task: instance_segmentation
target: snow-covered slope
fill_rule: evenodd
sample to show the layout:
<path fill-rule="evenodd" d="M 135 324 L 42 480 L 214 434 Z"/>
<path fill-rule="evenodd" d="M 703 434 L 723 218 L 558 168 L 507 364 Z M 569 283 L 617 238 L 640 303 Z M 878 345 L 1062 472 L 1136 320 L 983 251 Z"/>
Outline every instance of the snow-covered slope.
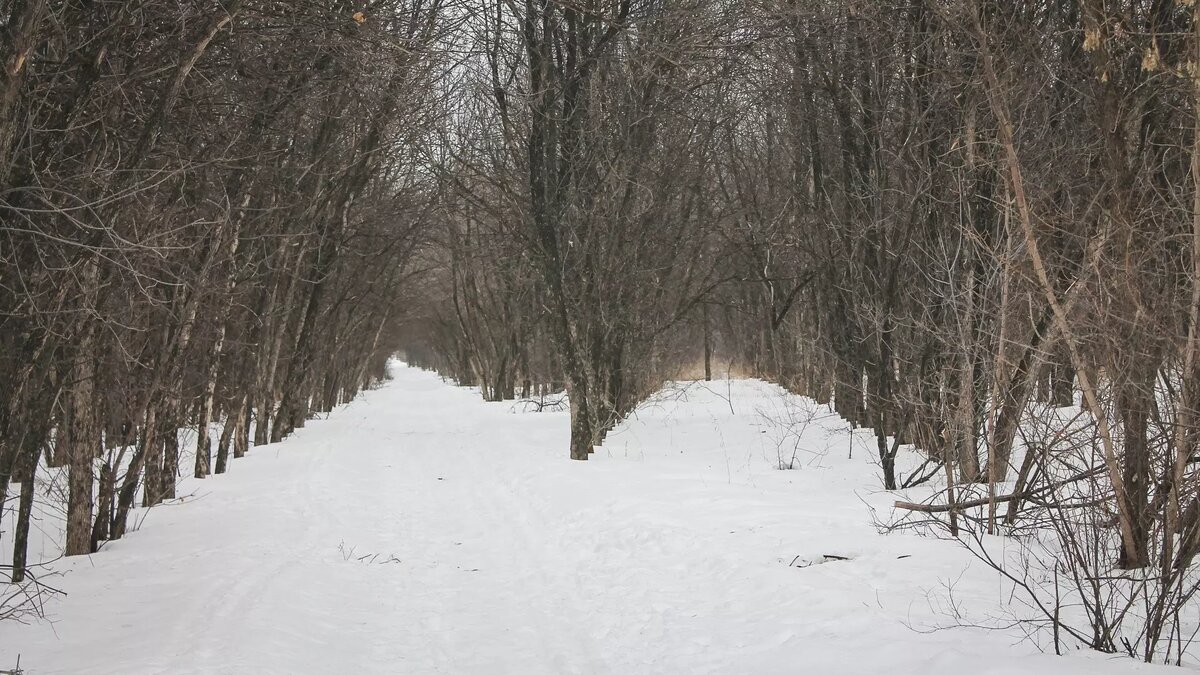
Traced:
<path fill-rule="evenodd" d="M 277 445 L 254 449 L 226 475 L 180 485 L 186 500 L 150 510 L 138 531 L 89 558 L 60 563 L 57 584 L 69 594 L 47 607 L 52 623 L 0 624 L 0 670 L 19 662 L 28 675 L 56 673 L 315 673 L 921 673 L 1119 673 L 1155 670 L 1124 659 L 1080 652 L 1063 658 L 1038 654 L 1019 632 L 952 627 L 947 586 L 966 617 L 1002 616 L 1008 595 L 993 573 L 980 569 L 954 543 L 903 535 L 880 536 L 871 522 L 871 507 L 887 512 L 894 495 L 880 492 L 866 437 L 855 441 L 841 420 L 764 382 L 740 381 L 675 385 L 641 407 L 587 463 L 566 460 L 567 414 L 517 412 L 513 404 L 484 404 L 473 391 L 449 386 L 430 373 L 397 366 L 394 380 Z"/>

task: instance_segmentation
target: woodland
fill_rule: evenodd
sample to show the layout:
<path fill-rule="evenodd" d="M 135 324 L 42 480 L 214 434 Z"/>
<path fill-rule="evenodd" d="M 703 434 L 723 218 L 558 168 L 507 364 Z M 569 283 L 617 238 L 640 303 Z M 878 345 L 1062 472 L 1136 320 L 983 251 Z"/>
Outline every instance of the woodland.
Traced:
<path fill-rule="evenodd" d="M 1200 573 L 1200 2 L 1173 0 L 0 0 L 0 511 L 14 513 L 15 544 L 0 570 L 14 588 L 36 583 L 25 551 L 38 472 L 61 472 L 66 556 L 91 555 L 126 534 L 132 511 L 174 499 L 178 477 L 227 473 L 254 447 L 273 444 L 383 379 L 394 354 L 498 401 L 566 394 L 572 426 L 562 458 L 584 461 L 639 404 L 671 379 L 753 376 L 829 405 L 851 425 L 871 431 L 884 489 L 938 485 L 930 501 L 898 501 L 894 527 L 917 527 L 961 540 L 987 560 L 996 535 L 1035 538 L 1055 553 L 1046 570 L 1079 595 L 1083 620 L 1067 626 L 1049 604 L 1044 618 L 1095 649 L 1155 661 L 1181 662 Z M 182 467 L 179 429 L 191 431 L 195 462 Z M 902 448 L 921 453 L 920 471 L 897 469 Z M 1048 588 L 1021 576 L 1032 598 Z"/>

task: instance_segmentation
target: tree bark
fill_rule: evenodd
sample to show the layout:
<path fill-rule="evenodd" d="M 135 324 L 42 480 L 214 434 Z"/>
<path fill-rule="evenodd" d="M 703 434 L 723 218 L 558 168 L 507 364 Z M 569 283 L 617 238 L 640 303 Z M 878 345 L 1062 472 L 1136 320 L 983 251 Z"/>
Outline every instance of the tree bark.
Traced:
<path fill-rule="evenodd" d="M 28 540 L 35 490 L 36 463 L 26 480 L 21 483 L 21 491 L 13 543 L 12 568 L 12 574 L 11 579 L 13 583 L 22 583 L 26 577 L 28 546 Z"/>
<path fill-rule="evenodd" d="M 84 317 L 85 326 L 79 341 L 72 368 L 72 381 L 70 397 L 70 418 L 64 439 L 68 461 L 68 497 L 65 554 L 69 556 L 92 554 L 91 537 L 93 506 L 94 461 L 98 441 L 94 416 L 95 406 L 95 356 L 93 352 L 95 336 L 92 317 Z"/>

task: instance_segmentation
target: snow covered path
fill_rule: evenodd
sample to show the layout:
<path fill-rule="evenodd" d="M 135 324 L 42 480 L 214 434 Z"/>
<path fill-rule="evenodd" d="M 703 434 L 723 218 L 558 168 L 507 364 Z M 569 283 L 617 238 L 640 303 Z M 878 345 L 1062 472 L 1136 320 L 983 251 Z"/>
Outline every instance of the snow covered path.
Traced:
<path fill-rule="evenodd" d="M 254 449 L 225 476 L 182 483 L 180 492 L 194 497 L 149 511 L 140 530 L 92 557 L 59 565 L 67 574 L 56 582 L 70 594 L 48 607 L 53 624 L 0 624 L 0 669 L 20 661 L 27 675 L 56 673 L 167 674 L 214 673 L 884 673 L 1112 673 L 1149 671 L 1128 660 L 1083 654 L 1062 658 L 1040 655 L 1016 633 L 965 629 L 917 632 L 952 622 L 941 609 L 947 580 L 956 580 L 955 599 L 996 615 L 1004 593 L 993 577 L 975 569 L 955 545 L 911 536 L 878 536 L 867 507 L 885 508 L 894 497 L 880 493 L 864 446 L 848 461 L 849 434 L 831 418 L 812 419 L 801 440 L 796 471 L 776 470 L 781 443 L 789 461 L 794 444 L 768 416 L 795 414 L 795 399 L 759 382 L 694 385 L 646 406 L 585 464 L 566 460 L 566 413 L 515 413 L 513 404 L 483 404 L 474 391 L 448 386 L 431 373 L 398 367 L 393 381 L 276 445 Z M 827 553 L 853 559 L 799 569 L 790 562 L 821 559 Z"/>

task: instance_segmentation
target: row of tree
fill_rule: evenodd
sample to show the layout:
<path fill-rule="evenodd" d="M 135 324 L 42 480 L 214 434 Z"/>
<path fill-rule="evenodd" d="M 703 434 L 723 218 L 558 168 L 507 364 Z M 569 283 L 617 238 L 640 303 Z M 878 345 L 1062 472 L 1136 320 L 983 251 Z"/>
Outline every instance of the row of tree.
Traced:
<path fill-rule="evenodd" d="M 716 353 L 747 371 L 831 404 L 853 424 L 873 428 L 885 487 L 894 488 L 932 475 L 899 476 L 895 462 L 900 446 L 912 443 L 929 456 L 946 482 L 948 500 L 985 484 L 988 531 L 1016 520 L 1023 504 L 1043 508 L 1046 489 L 1085 475 L 1091 492 L 1065 508 L 1103 513 L 1094 526 L 1116 536 L 1094 569 L 1156 569 L 1162 593 L 1183 594 L 1177 570 L 1190 568 L 1200 546 L 1196 457 L 1200 343 L 1200 4 L 1187 0 L 923 0 L 896 4 L 847 0 L 494 0 L 464 24 L 470 55 L 452 75 L 458 94 L 439 164 L 447 194 L 438 226 L 425 314 L 411 354 L 496 399 L 511 398 L 539 381 L 564 385 L 572 408 L 571 458 L 585 459 L 607 431 L 663 380 Z M 1094 431 L 1084 446 L 1051 433 L 1011 466 L 1031 419 L 1079 402 Z M 1117 650 L 1115 633 L 1100 631 L 1092 645 Z M 1158 644 L 1150 639 L 1138 647 L 1150 659 Z M 1010 494 L 996 486 L 1016 479 Z"/>
<path fill-rule="evenodd" d="M 26 575 L 26 545 L 38 466 L 66 467 L 66 555 L 87 554 L 125 533 L 131 508 L 173 498 L 178 475 L 220 473 L 252 446 L 277 441 L 383 376 L 406 310 L 403 295 L 438 188 L 423 157 L 445 105 L 438 79 L 449 63 L 444 47 L 454 19 L 440 0 L 381 0 L 366 7 L 338 0 L 191 0 L 171 3 L 131 0 L 4 0 L 0 5 L 0 383 L 0 509 L 19 492 L 11 579 L 19 583 Z M 194 466 L 180 467 L 182 428 L 197 429 Z"/>

